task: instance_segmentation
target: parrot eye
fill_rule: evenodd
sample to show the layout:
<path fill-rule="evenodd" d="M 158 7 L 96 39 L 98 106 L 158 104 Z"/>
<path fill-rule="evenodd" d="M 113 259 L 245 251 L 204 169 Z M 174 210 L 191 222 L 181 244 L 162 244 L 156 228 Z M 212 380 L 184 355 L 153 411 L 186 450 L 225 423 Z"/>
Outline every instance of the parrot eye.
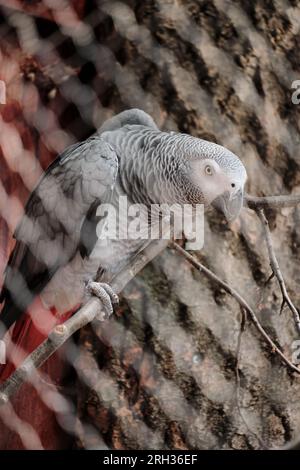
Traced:
<path fill-rule="evenodd" d="M 211 166 L 207 165 L 205 168 L 205 172 L 207 175 L 211 175 L 213 174 L 213 170 L 212 170 Z"/>

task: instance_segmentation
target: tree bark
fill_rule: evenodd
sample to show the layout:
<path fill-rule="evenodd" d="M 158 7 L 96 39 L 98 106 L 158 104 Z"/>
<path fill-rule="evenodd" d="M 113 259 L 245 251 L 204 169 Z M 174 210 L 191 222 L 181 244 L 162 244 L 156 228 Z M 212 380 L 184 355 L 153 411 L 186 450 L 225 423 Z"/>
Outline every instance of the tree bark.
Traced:
<path fill-rule="evenodd" d="M 56 154 L 43 133 L 28 123 L 41 105 L 57 115 L 57 130 L 49 114 L 49 128 L 67 133 L 49 134 L 49 140 L 62 148 L 72 141 L 86 138 L 109 116 L 131 107 L 139 107 L 150 113 L 162 129 L 184 132 L 225 145 L 242 159 L 248 171 L 247 193 L 259 196 L 294 193 L 300 191 L 299 150 L 299 106 L 292 103 L 291 83 L 299 77 L 300 59 L 293 19 L 300 8 L 293 1 L 288 8 L 260 0 L 249 2 L 178 0 L 107 1 L 81 9 L 79 14 L 92 29 L 98 49 L 96 59 L 91 59 L 87 47 L 75 47 L 62 34 L 54 20 L 37 17 L 35 21 L 40 31 L 47 26 L 60 62 L 46 52 L 24 58 L 11 27 L 10 40 L 0 45 L 4 52 L 0 78 L 7 81 L 8 103 L 0 108 L 4 121 L 13 125 L 20 133 L 25 148 L 32 151 L 44 169 Z M 212 282 L 202 276 L 174 251 L 168 250 L 153 262 L 124 290 L 121 305 L 115 317 L 108 325 L 82 328 L 79 339 L 80 353 L 77 363 L 77 416 L 90 426 L 90 432 L 82 433 L 75 446 L 89 448 L 107 446 L 118 449 L 157 448 L 188 449 L 252 449 L 281 446 L 300 433 L 299 378 L 288 370 L 267 347 L 252 325 L 248 324 L 242 334 L 238 366 L 240 379 L 238 395 L 236 373 L 241 314 L 239 306 Z M 254 212 L 245 207 L 240 218 L 230 226 L 213 211 L 206 216 L 204 248 L 197 255 L 201 261 L 240 292 L 256 312 L 264 328 L 290 359 L 293 353 L 293 341 L 299 339 L 291 313 L 286 308 L 280 316 L 281 292 L 275 280 L 264 286 L 271 272 L 261 224 Z M 299 207 L 284 207 L 277 210 L 266 208 L 275 252 L 289 293 L 297 308 L 300 304 L 299 283 L 300 217 Z M 2 154 L 1 170 L 4 188 L 24 202 L 30 188 L 26 179 L 31 173 L 12 171 Z M 3 267 L 11 246 L 11 232 L 18 216 L 10 217 L 10 226 L 2 221 L 0 225 Z M 97 98 L 80 105 L 76 95 L 67 94 L 74 84 L 74 77 L 93 90 Z M 81 379 L 80 370 L 89 371 L 93 379 L 88 384 Z M 10 78 L 9 60 L 16 62 L 16 74 Z"/>

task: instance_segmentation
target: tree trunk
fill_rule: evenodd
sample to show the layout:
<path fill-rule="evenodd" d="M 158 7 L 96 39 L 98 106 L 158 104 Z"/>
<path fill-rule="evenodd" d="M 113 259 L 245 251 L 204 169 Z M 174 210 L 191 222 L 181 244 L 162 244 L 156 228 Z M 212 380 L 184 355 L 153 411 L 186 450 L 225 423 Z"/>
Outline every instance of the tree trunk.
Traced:
<path fill-rule="evenodd" d="M 109 116 L 131 107 L 138 107 L 149 113 L 162 129 L 180 131 L 224 145 L 241 158 L 248 171 L 247 192 L 254 195 L 285 194 L 298 191 L 300 185 L 299 154 L 300 105 L 292 104 L 292 82 L 300 77 L 299 37 L 296 26 L 297 1 L 288 5 L 264 1 L 130 0 L 119 2 L 100 2 L 100 7 L 82 6 L 78 13 L 93 30 L 97 55 L 87 45 L 77 45 L 57 27 L 57 20 L 35 17 L 40 37 L 48 36 L 61 60 L 57 65 L 55 57 L 41 50 L 35 55 L 24 56 L 16 41 L 15 31 L 12 27 L 3 48 L 3 61 L 12 60 L 16 65 L 16 73 L 7 85 L 9 101 L 1 110 L 3 119 L 17 128 L 26 148 L 31 148 L 44 168 L 53 158 L 55 145 L 63 147 L 73 140 L 86 138 Z M 281 446 L 300 432 L 300 378 L 289 371 L 272 352 L 248 320 L 242 336 L 238 364 L 237 353 L 242 315 L 236 302 L 192 267 L 174 251 L 167 250 L 141 273 L 125 290 L 116 316 L 104 326 L 86 327 L 81 331 L 79 341 L 81 353 L 76 361 L 78 417 L 85 423 L 85 429 L 75 441 L 78 448 L 106 447 L 121 449 L 155 448 L 188 449 L 255 449 Z M 240 292 L 252 306 L 265 329 L 289 358 L 293 353 L 293 341 L 298 339 L 292 316 L 286 307 L 280 316 L 281 292 L 275 279 L 265 286 L 270 270 L 261 223 L 253 211 L 244 208 L 239 219 L 230 226 L 217 214 L 212 212 L 206 215 L 204 246 L 195 256 Z M 298 285 L 300 278 L 299 207 L 267 211 L 276 253 L 290 294 L 296 305 L 300 305 Z M 49 125 L 54 131 L 48 135 L 28 124 L 28 115 L 32 118 L 41 104 L 57 116 L 57 130 L 49 116 Z M 7 158 L 2 157 L 5 190 L 25 200 L 28 191 L 19 184 L 18 169 L 13 174 L 8 167 Z M 79 99 L 75 79 L 94 91 L 93 99 Z M 6 259 L 9 241 L 6 224 L 2 221 L 0 229 Z M 82 381 L 80 371 L 89 371 L 92 377 L 93 389 Z M 2 66 L 0 79 L 7 80 L 9 69 Z"/>

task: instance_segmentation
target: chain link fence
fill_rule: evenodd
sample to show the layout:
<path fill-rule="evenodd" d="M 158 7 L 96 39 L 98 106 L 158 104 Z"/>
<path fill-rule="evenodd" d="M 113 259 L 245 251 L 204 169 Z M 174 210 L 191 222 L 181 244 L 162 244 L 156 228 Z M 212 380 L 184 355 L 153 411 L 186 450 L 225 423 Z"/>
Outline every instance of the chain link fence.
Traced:
<path fill-rule="evenodd" d="M 293 1 L 152 0 L 136 1 L 0 0 L 0 275 L 2 284 L 5 267 L 14 243 L 12 235 L 23 213 L 26 200 L 47 167 L 66 147 L 91 135 L 112 115 L 129 108 L 140 108 L 150 114 L 161 129 L 184 132 L 225 146 L 240 156 L 248 171 L 248 192 L 257 195 L 297 193 L 299 189 L 299 106 L 292 102 L 292 84 L 300 78 L 299 53 L 300 7 Z M 174 251 L 166 250 L 124 288 L 116 314 L 106 323 L 95 322 L 81 329 L 24 384 L 10 402 L 0 408 L 0 449 L 53 449 L 79 448 L 94 449 L 254 449 L 278 447 L 293 439 L 300 432 L 299 378 L 280 362 L 249 323 L 240 338 L 241 313 L 238 304 L 217 285 L 202 276 Z M 252 305 L 266 331 L 290 358 L 293 352 L 292 343 L 298 338 L 290 313 L 285 310 L 280 316 L 280 291 L 274 283 L 265 284 L 270 272 L 261 226 L 255 214 L 245 208 L 239 219 L 230 227 L 214 213 L 208 213 L 205 229 L 205 247 L 196 256 L 240 292 Z M 267 211 L 275 249 L 290 293 L 299 306 L 299 208 L 295 207 Z M 38 305 L 34 322 L 38 333 L 43 327 L 42 307 Z"/>

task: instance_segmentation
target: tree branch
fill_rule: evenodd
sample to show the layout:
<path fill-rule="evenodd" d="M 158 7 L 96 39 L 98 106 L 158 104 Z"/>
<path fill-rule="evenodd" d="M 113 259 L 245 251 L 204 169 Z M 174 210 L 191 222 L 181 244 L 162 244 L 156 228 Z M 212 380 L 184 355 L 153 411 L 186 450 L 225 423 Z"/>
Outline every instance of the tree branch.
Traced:
<path fill-rule="evenodd" d="M 289 442 L 283 446 L 279 448 L 275 449 L 276 450 L 300 450 L 300 439 L 298 436 L 297 438 Z"/>
<path fill-rule="evenodd" d="M 272 351 L 275 352 L 288 367 L 290 369 L 294 372 L 300 374 L 300 369 L 293 364 L 276 345 L 273 341 L 269 336 L 260 323 L 255 313 L 244 298 L 233 288 L 228 284 L 203 265 L 196 259 L 185 250 L 179 246 L 176 242 L 173 242 L 171 246 L 179 253 L 184 257 L 197 269 L 204 274 L 204 275 L 218 284 L 239 303 L 239 304 L 248 314 L 252 322 L 256 328 L 270 346 Z"/>
<path fill-rule="evenodd" d="M 98 298 L 93 297 L 70 318 L 62 324 L 56 326 L 50 333 L 47 339 L 36 348 L 12 374 L 0 387 L 0 406 L 8 402 L 28 377 L 32 374 L 64 343 L 78 330 L 96 318 L 103 322 L 105 318 L 105 314 L 102 309 L 102 303 Z M 116 293 L 120 293 L 127 283 L 136 276 L 136 274 L 164 249 L 168 244 L 168 240 L 156 240 L 150 242 L 143 251 L 137 254 L 131 262 L 112 279 L 111 285 Z"/>
<path fill-rule="evenodd" d="M 239 369 L 241 352 L 242 338 L 243 332 L 245 331 L 246 325 L 247 314 L 243 308 L 241 308 L 241 312 L 242 316 L 241 321 L 240 328 L 238 336 L 236 352 L 236 364 L 235 368 L 236 380 L 236 399 L 237 409 L 240 416 L 247 430 L 251 434 L 256 438 L 260 445 L 263 449 L 267 449 L 267 447 L 263 440 L 252 430 L 247 421 L 243 413 L 241 405 L 241 385 L 240 374 Z"/>
<path fill-rule="evenodd" d="M 288 306 L 294 317 L 294 319 L 298 333 L 300 333 L 300 319 L 298 311 L 290 298 L 286 288 L 285 282 L 278 263 L 273 247 L 272 240 L 270 232 L 268 220 L 265 216 L 263 208 L 256 211 L 264 229 L 264 232 L 268 251 L 272 273 L 267 282 L 274 276 L 277 278 L 280 288 L 282 295 L 282 302 L 280 310 L 281 314 L 285 304 Z"/>
<path fill-rule="evenodd" d="M 300 203 L 300 194 L 290 195 L 285 195 L 271 196 L 261 197 L 253 196 L 246 194 L 244 197 L 244 206 L 248 207 L 254 210 L 271 208 L 272 209 L 279 209 L 285 207 L 291 207 L 295 206 Z"/>
<path fill-rule="evenodd" d="M 0 387 L 0 405 L 6 403 L 33 372 L 39 367 L 72 335 L 78 330 L 98 317 L 103 322 L 105 317 L 100 300 L 94 296 L 70 318 L 64 323 L 55 327 L 51 332 L 46 340 L 27 357 L 21 365 Z M 293 365 L 276 345 L 264 330 L 251 307 L 247 303 L 237 292 L 183 249 L 176 242 L 171 245 L 194 266 L 208 277 L 222 286 L 246 311 L 257 329 L 271 347 L 288 367 L 295 372 L 300 373 L 300 369 Z M 164 249 L 168 244 L 168 240 L 156 240 L 149 243 L 142 252 L 137 255 L 132 262 L 112 279 L 111 284 L 116 293 L 120 292 L 125 286 L 141 269 Z M 300 203 L 300 195 L 256 197 L 245 194 L 244 205 L 257 211 L 264 208 L 277 208 L 294 206 Z M 266 236 L 272 270 L 279 282 L 284 301 L 293 312 L 298 331 L 300 331 L 300 323 L 299 314 L 288 296 L 283 278 L 280 271 L 272 246 L 268 225 L 264 222 Z"/>

